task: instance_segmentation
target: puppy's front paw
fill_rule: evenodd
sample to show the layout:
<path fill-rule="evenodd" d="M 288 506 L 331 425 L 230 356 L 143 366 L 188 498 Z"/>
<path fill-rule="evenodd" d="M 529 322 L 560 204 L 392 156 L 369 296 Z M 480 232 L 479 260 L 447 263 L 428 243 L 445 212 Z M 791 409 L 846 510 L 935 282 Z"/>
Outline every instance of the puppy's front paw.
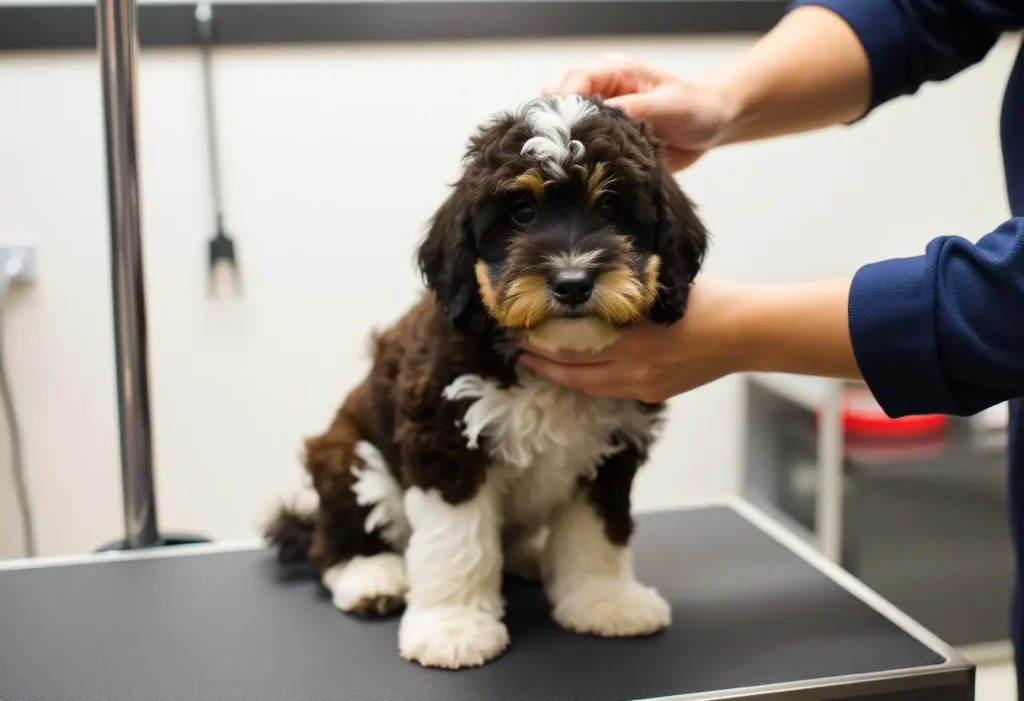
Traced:
<path fill-rule="evenodd" d="M 322 582 L 332 593 L 332 601 L 337 608 L 350 613 L 370 616 L 385 615 L 402 607 L 408 586 L 403 559 L 400 555 L 392 553 L 382 553 L 367 557 L 358 556 L 349 561 L 330 568 L 323 573 Z"/>
<path fill-rule="evenodd" d="M 608 637 L 629 637 L 651 635 L 667 627 L 671 622 L 671 608 L 654 588 L 647 587 L 632 579 L 596 579 L 585 582 L 554 603 L 553 618 L 563 627 L 577 632 Z"/>
<path fill-rule="evenodd" d="M 399 649 L 402 657 L 428 667 L 436 667 L 452 669 L 480 666 L 495 658 L 505 650 L 509 642 L 506 626 L 492 615 L 471 607 L 459 606 L 409 607 L 403 615 L 399 631 Z"/>

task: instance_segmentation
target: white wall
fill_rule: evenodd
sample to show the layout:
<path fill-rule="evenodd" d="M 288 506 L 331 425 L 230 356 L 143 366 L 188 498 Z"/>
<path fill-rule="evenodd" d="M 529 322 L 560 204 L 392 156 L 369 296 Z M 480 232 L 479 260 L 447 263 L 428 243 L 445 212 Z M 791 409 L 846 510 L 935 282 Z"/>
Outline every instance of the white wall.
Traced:
<path fill-rule="evenodd" d="M 748 46 L 749 39 L 661 39 L 649 40 L 230 49 L 216 56 L 229 226 L 239 243 L 246 288 L 243 299 L 205 297 L 205 244 L 211 230 L 198 55 L 190 51 L 146 51 L 141 62 L 141 158 L 160 518 L 163 529 L 194 529 L 220 538 L 250 536 L 277 494 L 296 485 L 300 438 L 323 427 L 343 394 L 364 372 L 366 333 L 395 317 L 419 290 L 410 253 L 455 173 L 465 140 L 476 122 L 529 96 L 566 67 L 614 48 L 632 52 L 681 74 L 696 75 Z M 43 554 L 86 551 L 120 534 L 120 501 L 100 89 L 96 58 L 91 53 L 0 55 L 0 241 L 18 238 L 40 245 L 41 281 L 6 304 L 3 330 L 25 435 L 29 475 Z M 704 160 L 682 177 L 716 236 L 708 270 L 753 282 L 850 273 L 866 259 L 917 252 L 930 236 L 953 232 L 976 237 L 1006 217 L 997 139 L 998 107 L 1013 48 L 1008 40 L 980 67 L 914 101 L 903 101 L 854 128 L 760 145 L 730 148 Z M 669 432 L 636 490 L 642 509 L 735 490 L 740 454 L 739 385 L 730 379 L 675 400 Z M 4 439 L 0 451 L 0 555 L 16 555 L 18 535 Z"/>

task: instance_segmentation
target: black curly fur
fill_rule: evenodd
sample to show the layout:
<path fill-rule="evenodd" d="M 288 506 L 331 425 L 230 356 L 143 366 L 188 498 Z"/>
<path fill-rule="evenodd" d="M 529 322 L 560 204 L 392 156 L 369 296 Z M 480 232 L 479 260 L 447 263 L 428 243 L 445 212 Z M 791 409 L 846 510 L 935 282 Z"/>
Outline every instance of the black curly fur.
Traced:
<path fill-rule="evenodd" d="M 470 335 L 478 335 L 487 330 L 486 315 L 479 298 L 474 272 L 475 259 L 473 244 L 473 234 L 469 211 L 469 204 L 464 190 L 456 188 L 435 214 L 427 233 L 417 249 L 416 262 L 424 282 L 429 290 L 434 294 L 438 305 L 457 331 Z"/>
<path fill-rule="evenodd" d="M 311 514 L 305 514 L 288 507 L 281 507 L 273 519 L 264 529 L 264 538 L 268 545 L 276 551 L 278 562 L 285 566 L 303 563 L 308 561 L 315 525 L 315 516 Z"/>
<path fill-rule="evenodd" d="M 684 315 L 693 281 L 702 266 L 708 248 L 710 237 L 693 204 L 675 183 L 671 173 L 658 166 L 652 173 L 652 194 L 657 213 L 656 251 L 660 255 L 662 263 L 659 274 L 659 294 L 650 311 L 651 318 L 655 323 L 667 325 L 677 322 Z"/>

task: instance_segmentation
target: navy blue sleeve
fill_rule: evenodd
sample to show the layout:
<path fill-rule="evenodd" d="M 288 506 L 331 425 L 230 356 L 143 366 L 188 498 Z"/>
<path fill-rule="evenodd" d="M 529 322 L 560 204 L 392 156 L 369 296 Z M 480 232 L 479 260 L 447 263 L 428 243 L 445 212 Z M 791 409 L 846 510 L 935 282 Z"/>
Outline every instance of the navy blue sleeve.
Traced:
<path fill-rule="evenodd" d="M 872 90 L 870 110 L 899 96 L 913 94 L 925 83 L 947 79 L 984 58 L 1002 33 L 1024 27 L 1024 0 L 794 0 L 788 8 L 811 5 L 828 8 L 844 19 L 856 33 L 868 56 L 872 75 Z"/>
<path fill-rule="evenodd" d="M 929 413 L 966 416 L 1024 394 L 1024 218 L 1017 217 L 1006 222 L 974 244 L 960 237 L 941 237 L 930 242 L 922 256 L 889 260 L 863 266 L 854 277 L 849 298 L 849 324 L 854 352 L 865 381 L 887 414 L 893 417 Z"/>

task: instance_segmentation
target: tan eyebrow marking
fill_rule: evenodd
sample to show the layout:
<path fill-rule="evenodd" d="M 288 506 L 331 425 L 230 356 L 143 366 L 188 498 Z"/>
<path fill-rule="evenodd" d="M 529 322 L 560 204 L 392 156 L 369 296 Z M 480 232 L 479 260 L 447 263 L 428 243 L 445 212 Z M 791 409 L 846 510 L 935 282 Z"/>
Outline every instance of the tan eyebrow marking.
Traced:
<path fill-rule="evenodd" d="M 591 203 L 595 203 L 601 196 L 611 191 L 609 186 L 615 181 L 614 177 L 606 176 L 606 166 L 604 162 L 599 162 L 592 168 L 580 165 L 576 166 L 586 183 L 589 199 Z"/>
<path fill-rule="evenodd" d="M 508 187 L 509 190 L 523 190 L 528 191 L 533 194 L 535 198 L 539 200 L 543 199 L 545 187 L 554 181 L 545 180 L 536 169 L 532 168 L 516 177 Z"/>

